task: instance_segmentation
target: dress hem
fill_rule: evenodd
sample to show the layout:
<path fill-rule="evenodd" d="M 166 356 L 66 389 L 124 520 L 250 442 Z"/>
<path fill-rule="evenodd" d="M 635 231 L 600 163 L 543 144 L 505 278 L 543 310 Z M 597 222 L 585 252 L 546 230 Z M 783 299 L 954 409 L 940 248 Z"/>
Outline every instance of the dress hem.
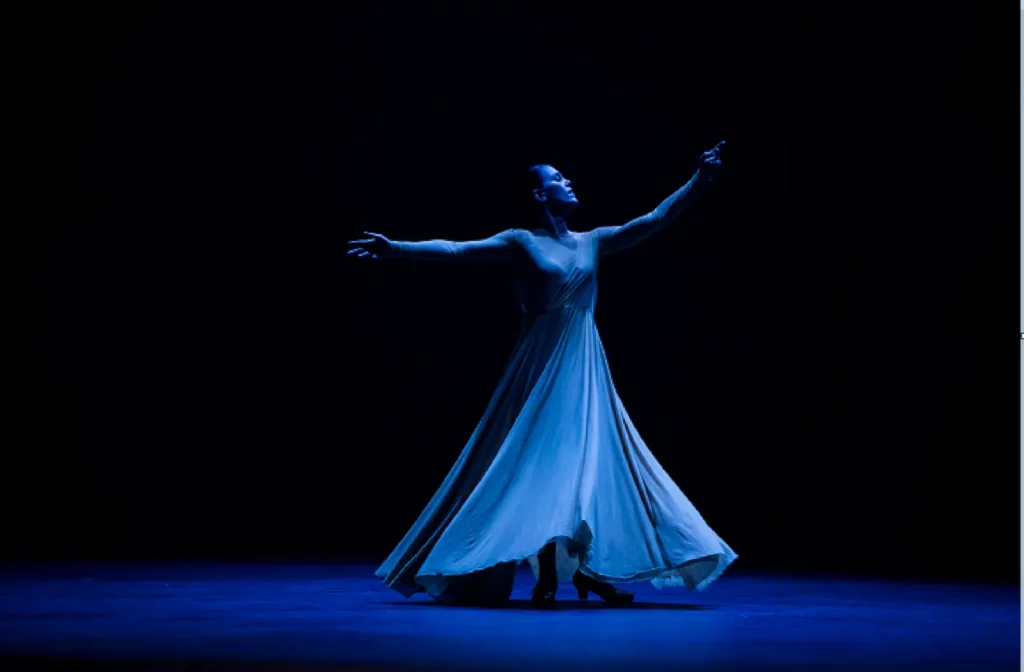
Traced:
<path fill-rule="evenodd" d="M 665 567 L 655 567 L 622 576 L 605 575 L 594 571 L 585 565 L 591 549 L 575 538 L 562 535 L 553 538 L 541 546 L 541 550 L 551 543 L 565 542 L 569 557 L 580 559 L 578 571 L 596 580 L 607 583 L 626 583 L 642 581 L 650 581 L 659 590 L 665 587 L 682 587 L 701 592 L 717 579 L 740 556 L 729 549 L 692 558 L 679 564 Z M 436 595 L 420 580 L 434 578 L 442 582 L 446 579 L 464 577 L 511 564 L 517 568 L 522 562 L 528 562 L 539 554 L 539 550 L 524 556 L 498 561 L 492 564 L 468 571 L 448 574 L 441 573 L 419 574 L 414 577 L 414 586 L 396 579 L 388 583 L 385 576 L 378 571 L 375 575 L 385 580 L 386 585 L 408 598 L 418 593 L 426 592 L 436 599 L 441 599 L 443 590 Z M 698 579 L 684 572 L 685 568 L 715 561 L 714 568 Z"/>

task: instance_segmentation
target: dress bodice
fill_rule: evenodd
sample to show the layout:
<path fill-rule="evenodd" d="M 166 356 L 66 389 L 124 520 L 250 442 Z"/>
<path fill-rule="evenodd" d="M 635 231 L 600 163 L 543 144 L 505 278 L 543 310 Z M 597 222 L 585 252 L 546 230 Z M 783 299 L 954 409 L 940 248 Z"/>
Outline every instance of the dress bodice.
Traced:
<path fill-rule="evenodd" d="M 563 308 L 592 309 L 596 301 L 597 289 L 597 252 L 594 235 L 590 232 L 572 233 L 560 239 L 546 233 L 523 231 L 518 238 L 526 259 L 517 271 L 516 282 L 516 297 L 524 314 L 540 313 Z"/>

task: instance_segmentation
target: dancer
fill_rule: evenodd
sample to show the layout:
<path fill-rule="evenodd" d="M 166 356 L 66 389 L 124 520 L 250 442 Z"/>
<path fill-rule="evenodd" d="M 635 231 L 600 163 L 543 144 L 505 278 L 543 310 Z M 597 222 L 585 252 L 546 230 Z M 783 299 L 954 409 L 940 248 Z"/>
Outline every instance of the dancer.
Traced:
<path fill-rule="evenodd" d="M 610 583 L 651 580 L 657 587 L 675 585 L 701 590 L 716 579 L 738 555 L 716 535 L 656 460 L 631 422 L 615 390 L 594 319 L 598 260 L 642 241 L 675 220 L 720 171 L 724 141 L 701 156 L 694 177 L 652 211 L 625 224 L 580 232 L 569 231 L 565 217 L 579 205 L 570 181 L 550 164 L 531 167 L 523 194 L 532 218 L 527 228 L 507 230 L 484 240 L 400 242 L 366 231 L 364 239 L 351 241 L 348 253 L 362 259 L 410 259 L 503 263 L 514 273 L 523 322 L 519 341 L 483 416 L 451 470 L 419 518 L 375 574 L 405 596 L 424 591 L 445 604 L 489 604 L 508 600 L 518 562 L 528 560 L 537 579 L 531 602 L 539 608 L 552 608 L 560 580 L 571 580 L 581 599 L 593 592 L 615 606 L 632 602 L 633 594 Z"/>

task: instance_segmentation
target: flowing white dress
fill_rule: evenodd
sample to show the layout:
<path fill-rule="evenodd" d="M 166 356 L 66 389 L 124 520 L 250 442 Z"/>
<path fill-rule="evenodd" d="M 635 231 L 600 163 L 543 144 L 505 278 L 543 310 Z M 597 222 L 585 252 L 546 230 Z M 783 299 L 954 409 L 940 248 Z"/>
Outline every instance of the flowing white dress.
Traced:
<path fill-rule="evenodd" d="M 738 556 L 710 527 L 653 456 L 629 418 L 615 390 L 594 318 L 597 284 L 598 247 L 595 232 L 574 233 L 562 240 L 540 233 L 516 231 L 516 239 L 529 261 L 518 271 L 517 290 L 524 316 L 521 337 L 483 416 L 452 469 L 419 518 L 375 574 L 405 596 L 424 591 L 445 603 L 500 603 L 510 596 L 516 566 L 525 559 L 538 574 L 536 555 L 551 541 L 557 542 L 556 561 L 560 580 L 568 580 L 577 569 L 601 581 L 651 580 L 656 586 L 680 586 L 700 590 L 712 583 Z"/>

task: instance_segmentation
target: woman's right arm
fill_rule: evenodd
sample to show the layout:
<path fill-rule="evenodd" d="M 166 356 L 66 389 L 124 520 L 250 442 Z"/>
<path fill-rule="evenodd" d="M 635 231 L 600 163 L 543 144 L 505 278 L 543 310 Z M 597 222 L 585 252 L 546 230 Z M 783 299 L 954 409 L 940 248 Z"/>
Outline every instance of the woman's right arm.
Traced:
<path fill-rule="evenodd" d="M 371 238 L 364 240 L 350 241 L 349 245 L 353 247 L 347 252 L 363 258 L 374 258 L 415 259 L 441 261 L 498 262 L 509 261 L 514 257 L 518 243 L 515 230 L 508 230 L 485 239 L 459 242 L 444 240 L 412 241 L 392 241 L 379 234 L 364 232 Z"/>

